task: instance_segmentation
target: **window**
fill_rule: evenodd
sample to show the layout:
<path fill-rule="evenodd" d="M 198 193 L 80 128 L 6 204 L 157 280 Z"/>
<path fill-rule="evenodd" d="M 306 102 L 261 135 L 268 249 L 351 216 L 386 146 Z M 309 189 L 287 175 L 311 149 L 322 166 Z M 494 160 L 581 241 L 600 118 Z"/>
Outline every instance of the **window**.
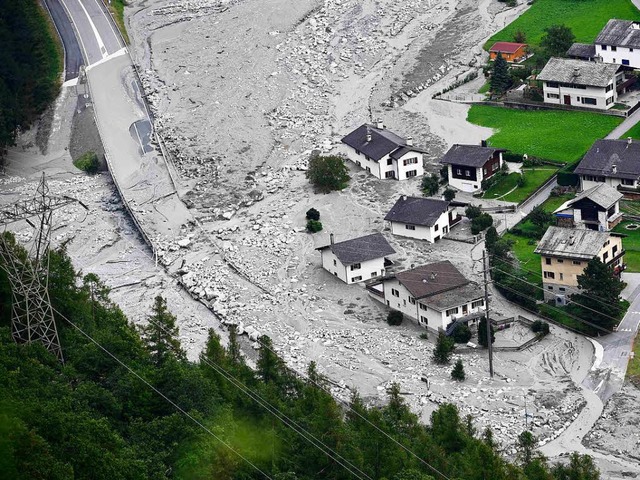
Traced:
<path fill-rule="evenodd" d="M 559 273 L 559 280 L 563 280 L 563 273 Z"/>
<path fill-rule="evenodd" d="M 614 86 L 612 82 L 611 84 L 607 85 L 605 89 L 605 93 L 606 92 L 612 91 Z"/>
<path fill-rule="evenodd" d="M 485 168 L 483 168 L 483 173 L 486 177 L 487 173 L 487 169 Z"/>
<path fill-rule="evenodd" d="M 597 100 L 594 98 L 586 97 L 582 97 L 582 101 L 581 99 L 582 104 L 593 105 L 597 105 Z"/>
<path fill-rule="evenodd" d="M 553 286 L 548 286 L 547 289 L 553 291 Z"/>
<path fill-rule="evenodd" d="M 618 246 L 616 245 L 615 244 L 612 248 L 612 256 L 616 256 L 614 255 L 616 254 L 618 250 Z"/>
<path fill-rule="evenodd" d="M 567 290 L 566 289 L 565 287 L 559 287 L 559 291 L 563 292 Z"/>
<path fill-rule="evenodd" d="M 545 258 L 545 264 L 547 265 L 551 265 L 551 258 Z"/>
<path fill-rule="evenodd" d="M 416 301 L 414 297 L 409 296 L 408 299 L 410 304 L 415 305 L 416 303 Z"/>
<path fill-rule="evenodd" d="M 428 309 L 427 306 L 421 303 L 420 302 L 419 306 L 421 310 L 426 310 Z"/>
<path fill-rule="evenodd" d="M 427 317 L 423 316 L 420 316 L 420 319 L 421 323 L 425 324 L 426 325 L 428 324 L 428 320 Z"/>
<path fill-rule="evenodd" d="M 579 265 L 577 266 L 581 265 L 581 262 L 579 261 L 574 261 L 576 260 L 572 261 L 573 266 L 574 265 Z"/>
<path fill-rule="evenodd" d="M 337 262 L 334 258 L 333 263 L 334 264 L 332 265 L 337 266 Z"/>
<path fill-rule="evenodd" d="M 357 282 L 362 280 L 362 276 L 357 276 L 352 278 L 352 282 Z"/>
<path fill-rule="evenodd" d="M 369 174 L 371 171 L 370 167 L 366 166 L 368 167 L 365 167 L 366 170 Z"/>
<path fill-rule="evenodd" d="M 457 175 L 461 175 L 462 173 L 461 169 L 456 169 L 456 173 Z"/>
<path fill-rule="evenodd" d="M 615 46 L 611 46 L 611 51 L 617 51 L 617 47 Z"/>
<path fill-rule="evenodd" d="M 377 275 L 377 271 L 375 271 L 371 273 L 371 278 L 375 278 Z"/>
<path fill-rule="evenodd" d="M 470 170 L 465 170 L 465 176 L 470 177 L 471 175 L 469 174 L 471 174 Z"/>
<path fill-rule="evenodd" d="M 399 297 L 399 291 L 397 289 L 393 289 L 392 287 L 391 291 L 392 295 L 396 297 Z"/>
<path fill-rule="evenodd" d="M 621 184 L 624 185 L 629 185 L 633 186 L 635 182 L 631 179 L 621 179 Z"/>
<path fill-rule="evenodd" d="M 546 82 L 546 86 L 550 88 L 559 88 L 559 83 L 557 82 Z"/>
<path fill-rule="evenodd" d="M 393 178 L 395 177 L 394 172 L 395 171 L 388 171 L 386 172 L 385 173 L 385 178 Z"/>
<path fill-rule="evenodd" d="M 606 51 L 607 49 L 607 45 L 601 45 L 601 50 Z"/>
<path fill-rule="evenodd" d="M 410 230 L 415 230 L 415 225 L 411 225 L 407 224 L 405 225 L 405 229 Z"/>
<path fill-rule="evenodd" d="M 356 161 L 356 164 L 359 166 L 361 166 L 361 162 L 360 161 Z"/>
<path fill-rule="evenodd" d="M 629 48 L 629 52 L 633 52 L 635 50 L 633 48 Z"/>
<path fill-rule="evenodd" d="M 357 150 L 356 151 L 357 155 L 359 155 L 360 157 L 361 153 L 361 152 Z"/>
<path fill-rule="evenodd" d="M 544 274 L 544 278 L 549 279 L 555 279 L 555 273 L 553 272 L 549 272 L 545 271 Z"/>
<path fill-rule="evenodd" d="M 547 98 L 554 99 L 560 99 L 559 94 L 549 93 L 547 93 Z"/>
<path fill-rule="evenodd" d="M 402 162 L 404 166 L 412 164 L 417 164 L 418 162 L 418 161 L 417 157 L 411 157 L 413 158 L 406 159 Z"/>
<path fill-rule="evenodd" d="M 484 300 L 477 300 L 472 302 L 472 308 L 476 308 L 484 306 Z"/>
<path fill-rule="evenodd" d="M 446 316 L 450 316 L 458 313 L 459 308 L 458 307 L 454 307 L 454 308 L 447 310 L 446 311 Z"/>
<path fill-rule="evenodd" d="M 438 231 L 439 230 L 439 226 L 440 225 L 436 224 L 434 226 L 434 231 Z"/>
<path fill-rule="evenodd" d="M 492 171 L 496 171 L 499 167 L 499 162 L 495 162 L 492 166 Z"/>
<path fill-rule="evenodd" d="M 557 261 L 556 259 L 557 263 L 563 263 L 564 262 L 563 259 L 557 259 Z"/>
<path fill-rule="evenodd" d="M 361 263 L 351 264 L 350 269 L 351 271 L 360 269 L 361 267 Z"/>
<path fill-rule="evenodd" d="M 417 176 L 417 170 L 406 171 L 406 177 L 409 178 Z"/>
<path fill-rule="evenodd" d="M 605 252 L 603 255 L 603 262 L 606 262 L 609 256 L 609 252 Z"/>
<path fill-rule="evenodd" d="M 609 105 L 613 103 L 614 101 L 614 99 L 612 95 L 611 97 L 607 98 L 606 101 L 606 105 Z"/>
<path fill-rule="evenodd" d="M 393 161 L 390 157 L 388 160 L 387 158 L 387 166 L 389 166 L 393 165 Z"/>
<path fill-rule="evenodd" d="M 366 160 L 369 161 L 370 159 L 371 158 L 367 155 L 365 155 Z"/>

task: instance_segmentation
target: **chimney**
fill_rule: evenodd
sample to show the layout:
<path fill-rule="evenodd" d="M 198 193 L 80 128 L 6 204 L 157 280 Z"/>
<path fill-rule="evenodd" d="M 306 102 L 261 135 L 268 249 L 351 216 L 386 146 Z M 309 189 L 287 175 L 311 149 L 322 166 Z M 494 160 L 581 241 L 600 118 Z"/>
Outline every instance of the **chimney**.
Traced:
<path fill-rule="evenodd" d="M 372 136 L 371 132 L 368 127 L 366 131 L 366 140 L 367 142 L 371 142 L 372 138 Z"/>
<path fill-rule="evenodd" d="M 487 141 L 485 140 L 481 140 L 481 146 L 483 147 L 487 147 Z"/>
<path fill-rule="evenodd" d="M 574 235 L 570 235 L 569 240 L 569 245 L 574 245 L 575 241 L 575 237 Z"/>
<path fill-rule="evenodd" d="M 431 280 L 435 280 L 437 276 L 437 273 L 435 272 L 431 272 L 430 276 Z"/>
<path fill-rule="evenodd" d="M 407 200 L 407 195 L 402 195 L 402 200 L 405 201 Z"/>
<path fill-rule="evenodd" d="M 616 174 L 617 172 L 617 166 L 618 165 L 614 164 L 611 166 L 611 170 L 613 174 Z"/>
<path fill-rule="evenodd" d="M 413 138 L 411 137 L 407 137 L 406 140 L 406 145 L 409 146 L 413 146 Z"/>
<path fill-rule="evenodd" d="M 630 135 L 627 139 L 627 143 L 629 146 L 632 142 L 632 138 Z"/>
<path fill-rule="evenodd" d="M 330 235 L 330 244 L 333 245 L 334 245 L 334 235 L 332 232 Z"/>
<path fill-rule="evenodd" d="M 379 129 L 384 129 L 384 125 L 381 119 L 377 119 L 376 122 L 376 127 Z"/>
<path fill-rule="evenodd" d="M 580 75 L 580 69 L 577 67 L 575 67 L 573 72 L 573 76 L 575 77 L 579 77 Z"/>

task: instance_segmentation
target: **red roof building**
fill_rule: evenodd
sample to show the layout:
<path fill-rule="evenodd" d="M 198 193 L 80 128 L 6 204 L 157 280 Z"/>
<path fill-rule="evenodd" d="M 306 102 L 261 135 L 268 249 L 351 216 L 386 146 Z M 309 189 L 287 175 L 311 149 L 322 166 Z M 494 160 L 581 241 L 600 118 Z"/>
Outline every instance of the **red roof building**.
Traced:
<path fill-rule="evenodd" d="M 517 62 L 521 60 L 526 56 L 527 44 L 508 42 L 496 42 L 489 50 L 491 60 L 495 60 L 498 53 L 498 51 L 507 62 Z"/>

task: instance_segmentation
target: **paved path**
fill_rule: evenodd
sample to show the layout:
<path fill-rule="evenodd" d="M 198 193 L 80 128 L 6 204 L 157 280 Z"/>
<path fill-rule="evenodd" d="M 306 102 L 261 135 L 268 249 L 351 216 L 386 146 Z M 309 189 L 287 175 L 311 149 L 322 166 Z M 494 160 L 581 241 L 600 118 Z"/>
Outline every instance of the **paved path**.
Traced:
<path fill-rule="evenodd" d="M 623 136 L 626 132 L 640 121 L 640 108 L 628 117 L 610 133 L 604 138 L 608 139 L 618 139 Z"/>
<path fill-rule="evenodd" d="M 80 68 L 84 63 L 83 54 L 74 31 L 73 26 L 60 0 L 45 0 L 44 3 L 52 18 L 62 42 L 65 53 L 65 81 L 71 80 L 77 78 L 79 74 Z"/>

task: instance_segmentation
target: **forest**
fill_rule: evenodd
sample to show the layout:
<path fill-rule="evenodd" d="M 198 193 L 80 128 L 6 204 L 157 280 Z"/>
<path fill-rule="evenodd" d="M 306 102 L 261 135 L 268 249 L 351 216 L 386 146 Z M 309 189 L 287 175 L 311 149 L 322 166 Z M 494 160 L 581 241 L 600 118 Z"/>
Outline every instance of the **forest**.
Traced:
<path fill-rule="evenodd" d="M 62 55 L 53 26 L 38 0 L 0 0 L 0 67 L 0 160 L 7 146 L 13 145 L 17 130 L 28 128 L 56 97 L 60 87 L 60 74 L 62 70 Z"/>
<path fill-rule="evenodd" d="M 63 249 L 50 252 L 49 289 L 64 355 L 64 364 L 38 343 L 16 344 L 11 337 L 11 285 L 0 267 L 0 478 L 23 479 L 192 479 L 241 480 L 270 478 L 280 480 L 327 479 L 450 480 L 594 480 L 600 477 L 590 457 L 573 454 L 565 465 L 551 465 L 534 451 L 535 439 L 528 431 L 520 436 L 518 457 L 509 462 L 502 457 L 490 430 L 477 432 L 472 417 L 462 418 L 454 404 L 443 404 L 432 414 L 430 425 L 422 425 L 407 406 L 397 385 L 390 387 L 388 404 L 368 407 L 355 391 L 349 403 L 339 403 L 329 393 L 327 381 L 311 363 L 305 375 L 296 375 L 276 354 L 268 337 L 262 337 L 255 368 L 248 367 L 233 329 L 226 347 L 212 329 L 198 362 L 188 361 L 180 344 L 175 319 L 164 299 L 158 296 L 150 307 L 146 327 L 133 326 L 109 298 L 109 290 L 96 275 L 77 272 Z M 7 232 L 6 249 L 26 259 L 26 253 Z"/>

